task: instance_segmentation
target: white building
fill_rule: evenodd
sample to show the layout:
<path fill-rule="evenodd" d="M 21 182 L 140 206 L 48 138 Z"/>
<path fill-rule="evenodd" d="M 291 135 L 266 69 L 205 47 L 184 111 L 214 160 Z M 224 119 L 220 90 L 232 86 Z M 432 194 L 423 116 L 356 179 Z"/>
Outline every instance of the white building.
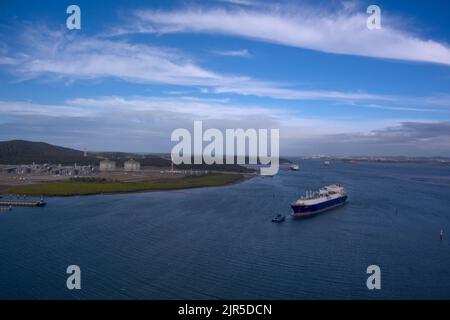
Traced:
<path fill-rule="evenodd" d="M 107 160 L 108 159 L 100 161 L 100 171 L 114 171 L 116 169 L 116 165 L 115 161 Z"/>
<path fill-rule="evenodd" d="M 140 171 L 140 164 L 139 162 L 132 159 L 129 160 L 124 162 L 124 171 Z"/>

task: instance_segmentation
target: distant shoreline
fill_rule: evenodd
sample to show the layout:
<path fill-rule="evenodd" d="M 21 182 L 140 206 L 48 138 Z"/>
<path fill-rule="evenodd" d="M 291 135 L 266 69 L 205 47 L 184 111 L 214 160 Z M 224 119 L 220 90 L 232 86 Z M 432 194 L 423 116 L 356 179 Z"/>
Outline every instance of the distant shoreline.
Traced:
<path fill-rule="evenodd" d="M 6 190 L 2 195 L 16 195 L 33 197 L 63 197 L 82 196 L 103 195 L 154 192 L 182 190 L 198 188 L 226 186 L 241 183 L 257 175 L 243 174 L 239 173 L 233 174 L 227 174 L 213 174 L 191 177 L 184 177 L 180 179 L 173 180 L 173 179 L 150 181 L 128 182 L 105 182 L 99 183 L 85 182 L 63 181 L 40 183 L 23 186 L 12 187 Z"/>

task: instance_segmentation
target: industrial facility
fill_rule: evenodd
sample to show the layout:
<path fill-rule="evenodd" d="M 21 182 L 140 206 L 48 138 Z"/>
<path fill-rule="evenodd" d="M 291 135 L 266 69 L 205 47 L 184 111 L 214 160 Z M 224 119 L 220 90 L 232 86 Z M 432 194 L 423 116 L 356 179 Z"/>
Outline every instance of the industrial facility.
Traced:
<path fill-rule="evenodd" d="M 128 171 L 133 172 L 140 171 L 141 167 L 139 162 L 134 160 L 135 159 L 131 159 L 129 160 L 124 162 L 124 171 Z"/>
<path fill-rule="evenodd" d="M 115 171 L 116 169 L 116 165 L 115 161 L 111 161 L 111 160 L 106 159 L 101 161 L 100 162 L 100 168 L 99 166 L 100 171 Z"/>
<path fill-rule="evenodd" d="M 141 170 L 141 167 L 140 162 L 134 160 L 134 159 L 130 159 L 124 162 L 123 171 L 130 172 L 136 172 Z M 99 171 L 112 171 L 121 170 L 116 167 L 116 162 L 108 159 L 107 159 L 100 161 Z"/>

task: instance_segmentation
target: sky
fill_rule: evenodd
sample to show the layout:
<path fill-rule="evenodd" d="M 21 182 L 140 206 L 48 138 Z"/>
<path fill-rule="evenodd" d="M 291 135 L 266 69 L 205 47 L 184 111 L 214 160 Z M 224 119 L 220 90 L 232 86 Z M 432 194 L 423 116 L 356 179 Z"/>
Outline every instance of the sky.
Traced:
<path fill-rule="evenodd" d="M 43 1 L 1 0 L 0 5 L 0 140 L 21 139 L 46 142 L 83 150 L 145 152 L 169 152 L 175 143 L 170 140 L 171 132 L 179 127 L 193 130 L 193 121 L 202 119 L 204 128 L 280 129 L 280 154 L 288 156 L 319 155 L 373 155 L 450 156 L 450 1 L 440 1 L 273 1 L 253 0 L 165 1 Z M 66 26 L 67 6 L 77 4 L 81 10 L 81 30 L 69 30 Z M 381 29 L 367 29 L 367 6 L 377 4 L 381 10 Z"/>

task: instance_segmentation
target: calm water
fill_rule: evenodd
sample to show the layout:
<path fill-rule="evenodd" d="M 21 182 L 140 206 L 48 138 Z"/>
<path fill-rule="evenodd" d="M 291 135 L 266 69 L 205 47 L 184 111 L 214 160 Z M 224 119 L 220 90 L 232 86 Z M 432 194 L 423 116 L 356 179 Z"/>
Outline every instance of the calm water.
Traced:
<path fill-rule="evenodd" d="M 436 165 L 352 164 L 334 162 L 330 168 L 324 168 L 321 162 L 303 160 L 300 172 L 281 171 L 275 178 L 255 178 L 238 185 L 182 191 L 48 199 L 49 205 L 44 208 L 16 208 L 10 213 L 0 213 L 0 298 L 70 298 L 227 299 L 261 299 L 450 298 L 450 168 Z M 347 188 L 350 202 L 345 207 L 304 220 L 288 219 L 280 225 L 269 222 L 276 213 L 289 213 L 289 203 L 306 190 L 320 187 L 338 181 Z M 369 292 L 366 287 L 366 267 L 372 264 L 380 265 L 382 273 L 382 290 Z M 82 291 L 66 290 L 66 267 L 72 264 L 80 265 L 82 272 Z M 439 241 L 440 228 L 445 230 L 444 241 Z"/>

